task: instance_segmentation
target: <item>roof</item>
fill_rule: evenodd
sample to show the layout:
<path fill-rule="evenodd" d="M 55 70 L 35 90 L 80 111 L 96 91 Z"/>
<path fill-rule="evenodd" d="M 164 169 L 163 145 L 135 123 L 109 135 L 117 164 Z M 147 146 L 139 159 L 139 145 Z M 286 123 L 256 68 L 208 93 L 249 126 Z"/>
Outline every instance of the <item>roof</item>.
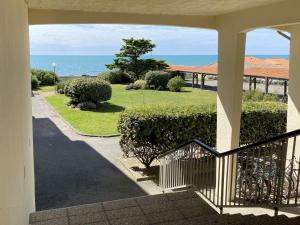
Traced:
<path fill-rule="evenodd" d="M 59 10 L 81 11 L 90 12 L 113 13 L 143 14 L 154 15 L 188 15 L 211 16 L 216 16 L 251 8 L 258 7 L 284 1 L 286 0 L 253 0 L 249 1 L 233 0 L 188 0 L 190 1 L 182 0 L 163 0 L 165 1 L 157 0 L 115 0 L 27 0 L 30 9 Z"/>
<path fill-rule="evenodd" d="M 249 76 L 260 77 L 266 77 L 278 79 L 289 79 L 289 71 L 288 64 L 289 66 L 289 61 L 285 59 L 276 58 L 272 59 L 260 59 L 253 57 L 246 56 L 245 59 L 245 67 L 244 74 Z M 178 71 L 196 73 L 209 74 L 214 75 L 218 75 L 217 63 L 205 66 L 198 67 L 194 66 L 187 66 L 173 65 L 168 68 L 168 70 L 173 71 Z"/>

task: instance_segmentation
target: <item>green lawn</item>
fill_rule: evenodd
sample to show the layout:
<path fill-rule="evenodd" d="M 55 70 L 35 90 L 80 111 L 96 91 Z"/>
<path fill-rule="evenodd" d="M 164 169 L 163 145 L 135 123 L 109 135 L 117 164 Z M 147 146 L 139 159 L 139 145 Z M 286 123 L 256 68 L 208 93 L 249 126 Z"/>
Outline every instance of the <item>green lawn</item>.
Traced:
<path fill-rule="evenodd" d="M 39 92 L 50 92 L 55 91 L 55 86 L 41 86 L 36 90 Z"/>
<path fill-rule="evenodd" d="M 126 108 L 142 106 L 147 104 L 162 105 L 189 105 L 212 104 L 216 102 L 216 93 L 199 89 L 185 88 L 183 92 L 176 93 L 167 91 L 141 90 L 133 90 L 125 91 L 125 85 L 112 85 L 113 91 L 111 100 L 103 104 L 97 112 L 81 111 L 67 107 L 68 98 L 63 95 L 55 95 L 46 98 L 49 103 L 57 110 L 59 114 L 77 130 L 83 133 L 95 135 L 112 135 L 117 134 L 117 123 L 120 113 Z"/>

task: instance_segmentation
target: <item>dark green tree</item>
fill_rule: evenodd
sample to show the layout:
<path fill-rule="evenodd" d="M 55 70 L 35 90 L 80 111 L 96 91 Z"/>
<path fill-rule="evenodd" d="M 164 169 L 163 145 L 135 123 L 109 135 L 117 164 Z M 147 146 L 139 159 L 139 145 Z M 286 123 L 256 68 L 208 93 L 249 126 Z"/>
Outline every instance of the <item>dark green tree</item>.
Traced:
<path fill-rule="evenodd" d="M 155 44 L 152 43 L 151 40 L 143 39 L 137 39 L 131 38 L 129 39 L 123 39 L 124 44 L 122 46 L 119 53 L 115 55 L 114 63 L 106 65 L 107 68 L 112 69 L 118 68 L 119 69 L 130 74 L 134 81 L 143 77 L 145 73 L 151 70 L 162 70 L 169 66 L 164 60 L 157 60 L 153 58 L 145 59 L 141 58 L 141 56 L 146 54 L 150 52 L 155 48 Z"/>

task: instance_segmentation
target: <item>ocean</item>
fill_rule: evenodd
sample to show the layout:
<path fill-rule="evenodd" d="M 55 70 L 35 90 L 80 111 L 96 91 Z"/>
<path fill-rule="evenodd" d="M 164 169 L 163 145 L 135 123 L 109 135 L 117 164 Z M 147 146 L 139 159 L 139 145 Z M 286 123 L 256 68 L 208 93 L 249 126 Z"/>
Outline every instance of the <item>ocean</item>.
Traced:
<path fill-rule="evenodd" d="M 106 70 L 105 65 L 112 63 L 115 56 L 111 55 L 31 55 L 31 68 L 38 68 L 48 70 L 53 70 L 52 65 L 53 62 L 57 65 L 56 69 L 56 73 L 60 76 L 87 75 L 95 75 L 101 72 Z M 154 58 L 162 60 L 166 60 L 169 65 L 177 65 L 198 66 L 202 66 L 215 63 L 217 60 L 217 55 L 152 55 L 148 55 L 144 58 Z M 261 58 L 283 58 L 288 59 L 289 55 L 253 55 L 254 57 Z"/>

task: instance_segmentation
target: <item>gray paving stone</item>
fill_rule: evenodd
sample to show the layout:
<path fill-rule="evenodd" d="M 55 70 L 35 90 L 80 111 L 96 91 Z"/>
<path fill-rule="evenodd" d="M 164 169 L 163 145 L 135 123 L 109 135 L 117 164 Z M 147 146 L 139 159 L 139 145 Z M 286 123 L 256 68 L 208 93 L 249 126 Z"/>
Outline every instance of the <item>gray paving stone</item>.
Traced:
<path fill-rule="evenodd" d="M 143 215 L 143 213 L 139 207 L 129 207 L 131 208 L 117 209 L 118 210 L 105 211 L 106 214 L 108 219 L 110 220 L 114 219 L 125 218 L 136 216 Z"/>
<path fill-rule="evenodd" d="M 203 207 L 197 207 L 193 208 L 182 208 L 178 209 L 185 218 L 189 218 L 194 217 L 203 216 L 217 214 L 217 212 L 212 209 L 207 208 Z"/>
<path fill-rule="evenodd" d="M 103 208 L 101 203 L 96 203 L 94 204 L 90 204 L 86 205 L 78 206 L 67 208 L 67 210 L 68 216 L 79 215 L 88 213 L 99 212 L 103 211 Z"/>
<path fill-rule="evenodd" d="M 67 217 L 63 217 L 65 218 L 59 218 L 47 220 L 41 221 L 35 223 L 31 223 L 31 225 L 69 225 L 68 222 L 68 221 Z"/>
<path fill-rule="evenodd" d="M 106 216 L 104 212 L 93 212 L 95 213 L 90 213 L 73 216 L 71 216 L 69 217 L 70 225 L 80 225 L 98 222 L 106 222 L 107 220 Z"/>
<path fill-rule="evenodd" d="M 149 223 L 147 219 L 144 215 L 140 216 L 137 216 L 125 218 L 117 219 L 110 220 L 110 224 L 113 225 L 149 225 Z"/>
<path fill-rule="evenodd" d="M 136 199 L 136 201 L 137 201 L 139 205 L 145 205 L 154 204 L 158 204 L 162 202 L 169 201 L 166 195 L 167 194 L 160 194 L 162 195 L 157 195 L 141 197 Z"/>
<path fill-rule="evenodd" d="M 160 202 L 155 202 L 151 204 L 144 204 L 140 205 L 141 208 L 144 213 L 147 214 L 159 212 L 174 210 L 176 209 L 174 203 L 170 201 L 162 201 Z"/>
<path fill-rule="evenodd" d="M 103 206 L 105 210 L 112 210 L 125 208 L 137 206 L 137 202 L 133 199 L 123 199 L 121 200 L 106 202 L 103 203 Z"/>
<path fill-rule="evenodd" d="M 193 191 L 181 191 L 183 192 L 169 193 L 166 194 L 169 200 L 173 201 L 174 200 L 188 199 L 191 198 L 199 198 L 199 196 Z"/>
<path fill-rule="evenodd" d="M 192 198 L 190 199 L 185 199 L 173 201 L 175 206 L 178 208 L 186 208 L 203 207 L 207 207 L 207 203 L 202 200 L 199 198 Z"/>
<path fill-rule="evenodd" d="M 159 223 L 172 221 L 185 219 L 184 218 L 183 215 L 177 210 L 172 210 L 174 211 L 169 211 L 165 212 L 150 214 L 146 215 L 147 218 L 150 224 L 154 224 Z"/>
<path fill-rule="evenodd" d="M 52 209 L 54 210 L 49 210 L 33 213 L 30 216 L 30 223 L 32 223 L 40 221 L 48 220 L 58 218 L 67 217 L 67 213 L 66 209 Z"/>

